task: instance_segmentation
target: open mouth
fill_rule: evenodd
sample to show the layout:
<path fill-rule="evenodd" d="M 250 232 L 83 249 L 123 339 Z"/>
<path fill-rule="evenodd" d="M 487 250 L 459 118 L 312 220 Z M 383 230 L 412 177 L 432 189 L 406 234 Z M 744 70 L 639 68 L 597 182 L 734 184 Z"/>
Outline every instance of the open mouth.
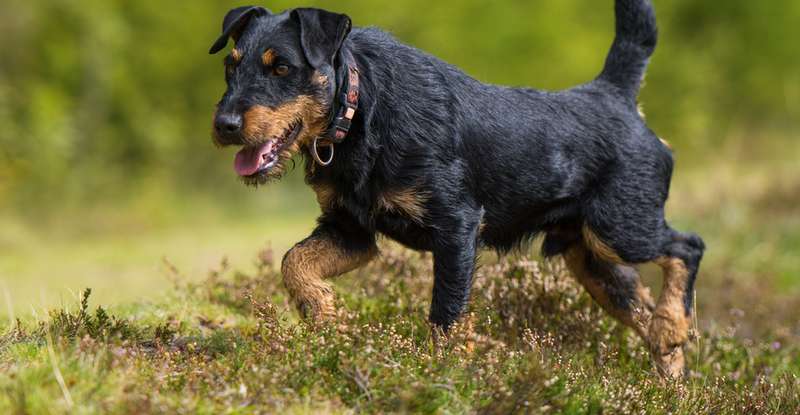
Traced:
<path fill-rule="evenodd" d="M 249 145 L 244 147 L 236 154 L 234 162 L 234 168 L 237 174 L 242 177 L 252 177 L 267 173 L 279 163 L 281 152 L 290 146 L 298 136 L 302 128 L 302 123 L 297 121 L 284 130 L 280 137 L 268 139 L 266 142 L 256 145 Z"/>

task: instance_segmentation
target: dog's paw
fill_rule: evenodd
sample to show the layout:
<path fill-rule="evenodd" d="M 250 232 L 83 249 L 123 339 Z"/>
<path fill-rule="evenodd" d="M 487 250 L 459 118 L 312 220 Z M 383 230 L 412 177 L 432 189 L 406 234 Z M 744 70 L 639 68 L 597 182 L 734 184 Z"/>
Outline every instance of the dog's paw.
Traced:
<path fill-rule="evenodd" d="M 688 340 L 688 327 L 686 321 L 677 321 L 661 316 L 653 316 L 649 330 L 648 339 L 652 361 L 660 375 L 666 378 L 673 379 L 679 379 L 684 376 L 685 366 L 685 354 L 684 347 Z"/>

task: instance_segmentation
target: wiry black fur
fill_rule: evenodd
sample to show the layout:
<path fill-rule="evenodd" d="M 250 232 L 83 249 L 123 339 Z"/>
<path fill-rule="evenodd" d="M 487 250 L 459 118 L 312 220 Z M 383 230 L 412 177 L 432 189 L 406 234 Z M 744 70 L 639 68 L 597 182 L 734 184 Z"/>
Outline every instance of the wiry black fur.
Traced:
<path fill-rule="evenodd" d="M 663 219 L 673 166 L 672 152 L 651 131 L 637 112 L 636 96 L 657 37 L 653 8 L 648 0 L 616 0 L 617 35 L 601 75 L 591 82 L 559 93 L 481 84 L 455 67 L 403 43 L 375 28 L 354 28 L 342 45 L 356 60 L 361 76 L 360 106 L 348 137 L 336 147 L 332 166 L 310 168 L 309 183 L 332 185 L 342 202 L 319 218 L 318 232 L 334 233 L 351 250 L 366 249 L 379 233 L 414 249 L 432 251 L 435 259 L 435 279 L 430 321 L 447 328 L 460 316 L 468 300 L 477 250 L 483 245 L 505 252 L 540 234 L 545 234 L 544 253 L 549 256 L 561 254 L 578 239 L 581 228 L 586 225 L 627 263 L 638 264 L 671 254 L 686 260 L 693 280 L 703 251 L 702 241 L 695 236 L 679 237 Z M 412 189 L 426 200 L 422 223 L 401 214 L 378 209 L 380 194 L 393 189 Z M 286 14 L 257 17 L 249 26 L 271 27 Z M 337 60 L 335 69 L 337 82 L 345 78 L 347 69 Z"/>

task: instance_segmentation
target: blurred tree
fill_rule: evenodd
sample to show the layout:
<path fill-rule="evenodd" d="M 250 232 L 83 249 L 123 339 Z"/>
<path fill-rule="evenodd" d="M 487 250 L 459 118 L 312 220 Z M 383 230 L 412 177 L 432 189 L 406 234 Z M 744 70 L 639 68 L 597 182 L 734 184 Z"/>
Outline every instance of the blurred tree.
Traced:
<path fill-rule="evenodd" d="M 237 186 L 230 173 L 229 156 L 214 149 L 208 138 L 211 111 L 223 88 L 221 58 L 205 54 L 227 9 L 240 4 L 226 1 L 195 2 L 168 2 L 153 0 L 6 0 L 6 13 L 0 14 L 0 47 L 5 52 L 0 67 L 0 203 L 10 206 L 48 205 L 56 201 L 81 200 L 127 192 L 155 183 L 172 188 Z M 732 129 L 779 128 L 791 135 L 800 117 L 800 54 L 795 43 L 800 37 L 800 2 L 794 0 L 702 2 L 691 0 L 656 0 L 662 39 L 642 99 L 651 112 L 651 124 L 679 147 L 698 149 L 729 139 Z M 357 25 L 376 25 L 392 32 L 399 38 L 459 66 L 477 78 L 487 82 L 558 89 L 589 80 L 599 72 L 613 35 L 613 1 L 555 0 L 492 2 L 473 0 L 410 0 L 380 3 L 364 0 L 312 1 L 304 4 L 350 13 Z M 283 0 L 267 5 L 276 11 L 300 4 Z"/>

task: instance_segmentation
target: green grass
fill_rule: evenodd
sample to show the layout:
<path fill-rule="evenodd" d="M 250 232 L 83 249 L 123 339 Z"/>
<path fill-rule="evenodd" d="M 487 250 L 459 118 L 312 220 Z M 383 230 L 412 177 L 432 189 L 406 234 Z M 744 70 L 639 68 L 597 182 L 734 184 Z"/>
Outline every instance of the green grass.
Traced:
<path fill-rule="evenodd" d="M 437 413 L 556 413 L 795 413 L 800 410 L 799 345 L 778 343 L 773 335 L 746 342 L 727 328 L 702 332 L 692 342 L 689 353 L 690 379 L 675 383 L 661 382 L 650 368 L 647 354 L 637 339 L 603 314 L 557 263 L 541 263 L 525 258 L 509 258 L 480 269 L 472 302 L 473 331 L 460 326 L 442 347 L 434 347 L 425 318 L 431 267 L 430 258 L 389 246 L 380 260 L 340 282 L 338 323 L 329 326 L 298 322 L 290 311 L 269 251 L 258 254 L 260 265 L 251 273 L 238 272 L 223 263 L 199 283 L 179 279 L 167 295 L 109 309 L 92 305 L 87 290 L 79 303 L 65 309 L 56 309 L 38 321 L 13 322 L 0 340 L 0 413 L 237 413 L 270 412 L 293 413 L 406 412 Z"/>

